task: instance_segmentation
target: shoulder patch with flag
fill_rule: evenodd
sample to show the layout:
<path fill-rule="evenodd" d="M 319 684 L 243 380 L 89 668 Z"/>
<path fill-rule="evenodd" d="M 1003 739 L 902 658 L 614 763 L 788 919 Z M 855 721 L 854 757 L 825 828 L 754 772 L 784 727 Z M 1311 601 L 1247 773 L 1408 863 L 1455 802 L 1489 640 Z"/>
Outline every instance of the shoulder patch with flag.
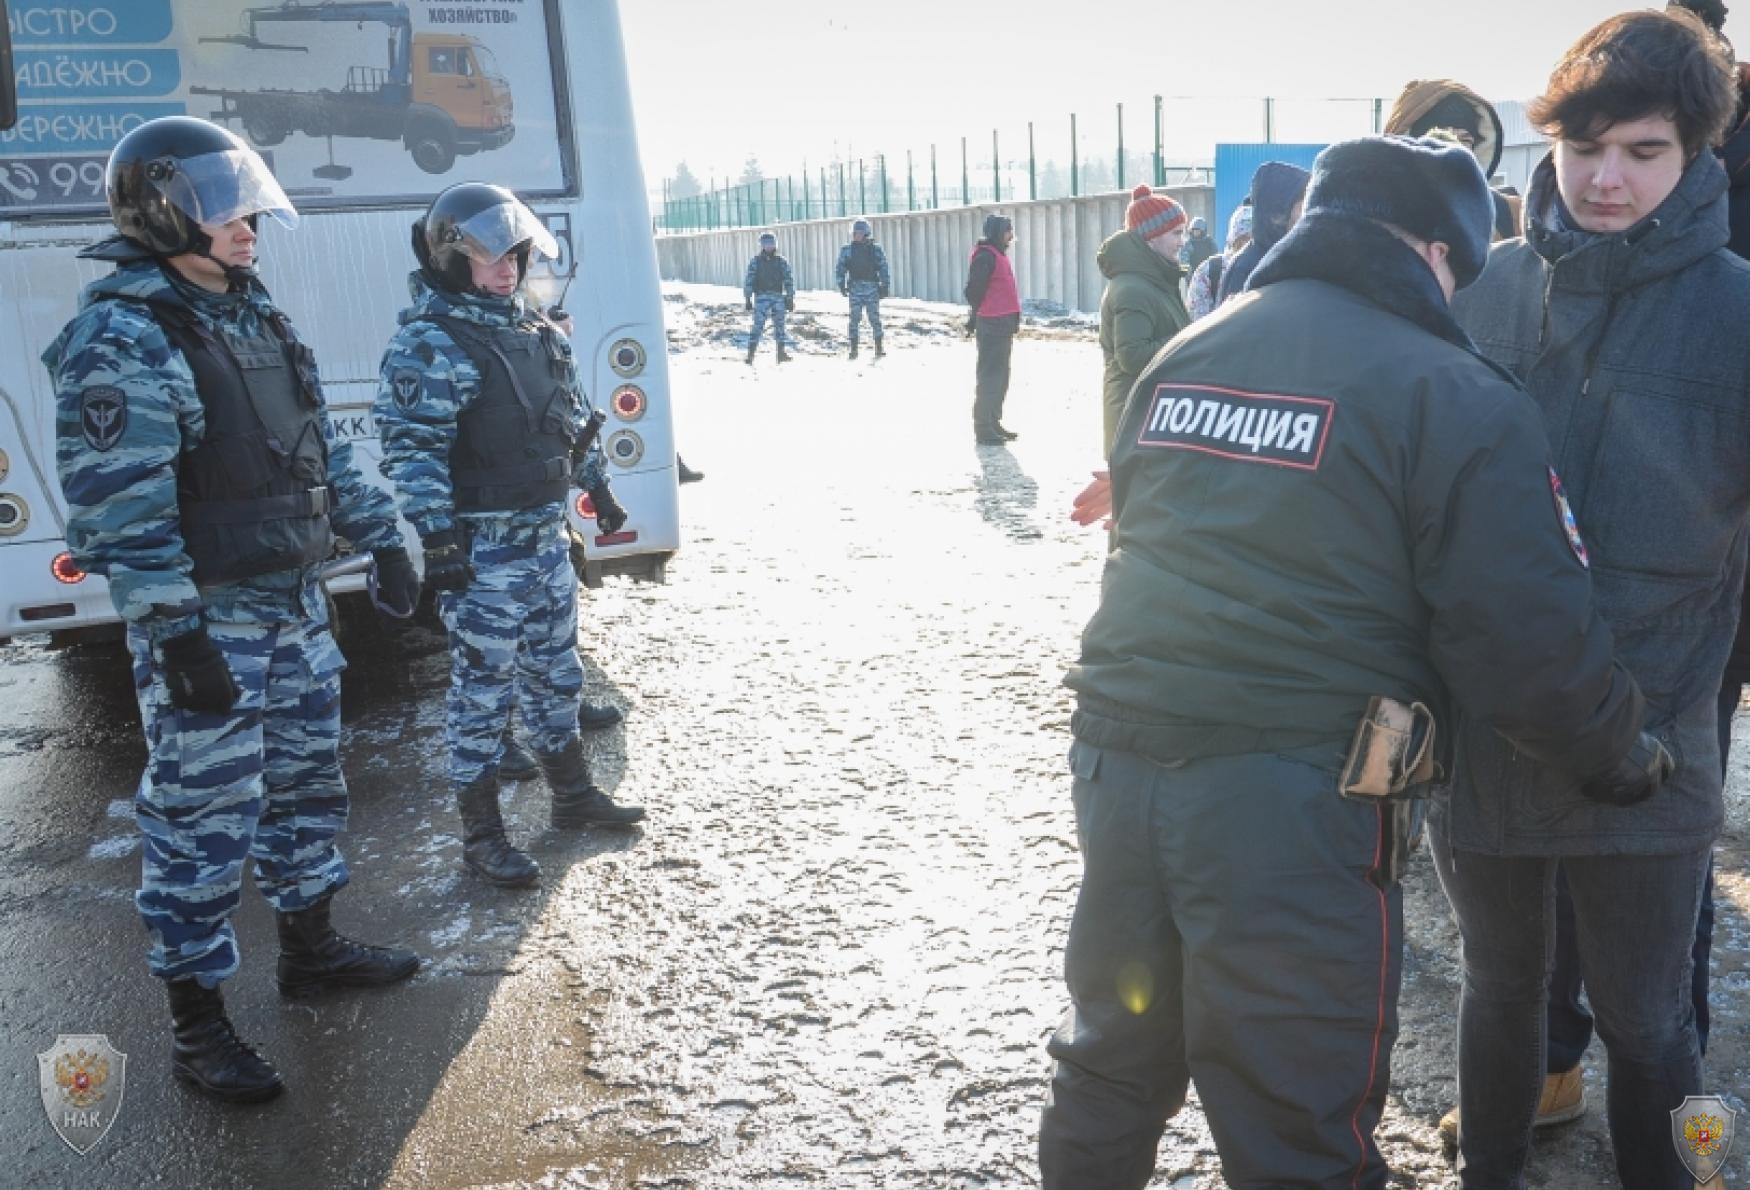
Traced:
<path fill-rule="evenodd" d="M 1583 567 L 1589 568 L 1589 554 L 1561 480 L 1553 467 L 1548 467 L 1548 473 L 1552 494 L 1558 516 L 1573 552 Z"/>

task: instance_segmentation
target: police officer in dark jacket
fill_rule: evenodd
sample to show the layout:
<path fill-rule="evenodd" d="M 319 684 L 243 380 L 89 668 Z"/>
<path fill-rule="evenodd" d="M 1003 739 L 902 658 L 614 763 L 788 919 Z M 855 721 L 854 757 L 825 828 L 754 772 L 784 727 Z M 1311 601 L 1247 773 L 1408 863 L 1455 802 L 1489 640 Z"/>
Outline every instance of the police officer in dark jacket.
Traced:
<path fill-rule="evenodd" d="M 1568 514 L 1536 409 L 1506 374 L 1480 357 L 1449 314 L 1450 295 L 1483 269 L 1493 204 L 1473 157 L 1455 145 L 1369 137 L 1328 148 L 1317 164 L 1303 220 L 1257 268 L 1250 292 L 1175 339 L 1132 391 L 1110 463 L 1116 543 L 1105 568 L 1102 598 L 1067 681 L 1078 696 L 1070 761 L 1084 875 L 1064 958 L 1073 1007 L 1048 1048 L 1058 1061 L 1039 1139 L 1046 1188 L 1140 1188 L 1150 1180 L 1158 1137 L 1194 1079 L 1230 1185 L 1383 1188 L 1388 1172 L 1372 1138 L 1388 1089 L 1402 946 L 1400 875 L 1421 793 L 1458 704 L 1606 801 L 1640 794 L 1660 781 L 1670 760 L 1642 730 L 1643 701 L 1594 611 L 1583 543 Z"/>

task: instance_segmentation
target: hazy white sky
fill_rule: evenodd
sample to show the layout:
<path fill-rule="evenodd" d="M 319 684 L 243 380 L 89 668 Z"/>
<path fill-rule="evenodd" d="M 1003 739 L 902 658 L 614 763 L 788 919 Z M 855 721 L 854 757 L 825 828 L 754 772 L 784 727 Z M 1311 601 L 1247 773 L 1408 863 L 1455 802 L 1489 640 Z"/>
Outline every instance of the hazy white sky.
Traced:
<path fill-rule="evenodd" d="M 1312 104 L 1318 97 L 1393 98 L 1411 77 L 1454 77 L 1495 99 L 1526 98 L 1538 92 L 1557 56 L 1591 25 L 1630 6 L 1588 0 L 1261 0 L 1191 3 L 1174 0 L 1011 0 L 1005 3 L 953 0 L 619 0 L 630 62 L 633 96 L 648 177 L 654 187 L 684 158 L 698 175 L 736 173 L 751 154 L 774 176 L 830 160 L 835 150 L 851 158 L 886 152 L 890 171 L 901 176 L 908 147 L 923 171 L 932 140 L 938 145 L 944 172 L 958 169 L 960 136 L 968 136 L 973 163 L 990 160 L 992 128 L 1001 128 L 1003 157 L 1025 156 L 1027 120 L 1035 121 L 1040 157 L 1068 158 L 1068 113 L 1078 112 L 1083 152 L 1110 153 L 1116 142 L 1114 103 L 1124 101 L 1127 148 L 1146 150 L 1152 138 L 1152 95 L 1166 95 L 1169 159 L 1217 139 L 1259 139 L 1263 95 L 1278 96 L 1277 140 L 1316 139 L 1371 130 L 1366 106 Z"/>

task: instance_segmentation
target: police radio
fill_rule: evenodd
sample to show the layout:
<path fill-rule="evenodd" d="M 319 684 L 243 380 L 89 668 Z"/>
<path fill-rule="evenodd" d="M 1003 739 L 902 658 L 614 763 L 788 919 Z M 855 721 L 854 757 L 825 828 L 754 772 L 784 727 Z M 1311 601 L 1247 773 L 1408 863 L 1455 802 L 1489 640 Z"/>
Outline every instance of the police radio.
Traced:
<path fill-rule="evenodd" d="M 545 311 L 546 317 L 555 322 L 563 321 L 568 315 L 564 308 L 563 304 L 569 290 L 570 284 L 576 275 L 577 267 L 575 262 L 565 281 L 559 300 Z"/>

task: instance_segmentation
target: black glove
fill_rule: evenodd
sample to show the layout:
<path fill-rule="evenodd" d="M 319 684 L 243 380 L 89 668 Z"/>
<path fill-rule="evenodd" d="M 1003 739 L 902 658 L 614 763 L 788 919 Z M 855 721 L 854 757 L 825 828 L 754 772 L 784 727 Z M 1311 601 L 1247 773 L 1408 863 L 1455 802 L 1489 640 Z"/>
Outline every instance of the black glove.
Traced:
<path fill-rule="evenodd" d="M 841 284 L 839 287 L 839 292 L 843 295 L 848 296 L 849 292 L 849 288 L 848 284 Z"/>
<path fill-rule="evenodd" d="M 374 601 L 379 610 L 393 617 L 404 618 L 411 616 L 417 606 L 421 588 L 420 579 L 405 548 L 392 547 L 375 551 L 373 555 L 376 565 L 374 580 Z"/>
<path fill-rule="evenodd" d="M 884 299 L 889 296 L 889 290 L 887 286 L 878 286 L 878 298 Z"/>
<path fill-rule="evenodd" d="M 1583 784 L 1581 792 L 1586 798 L 1603 804 L 1620 807 L 1633 805 L 1652 797 L 1673 772 L 1675 765 L 1671 756 L 1658 739 L 1643 730 L 1630 751 L 1603 771 L 1593 776 Z"/>
<path fill-rule="evenodd" d="M 750 312 L 753 310 L 754 304 L 751 297 L 744 299 L 744 309 Z"/>
<path fill-rule="evenodd" d="M 793 312 L 794 308 L 794 297 L 786 296 L 783 300 L 783 304 L 786 312 Z"/>
<path fill-rule="evenodd" d="M 975 334 L 977 327 L 977 315 L 975 311 L 968 314 L 964 328 L 965 336 L 970 338 Z"/>
<path fill-rule="evenodd" d="M 603 534 L 612 534 L 618 532 L 628 520 L 628 514 L 615 498 L 610 487 L 604 482 L 589 490 L 588 495 L 596 513 L 596 521 Z"/>
<path fill-rule="evenodd" d="M 461 592 L 467 589 L 474 576 L 472 565 L 457 531 L 452 529 L 435 532 L 422 538 L 426 585 L 435 591 Z"/>
<path fill-rule="evenodd" d="M 192 631 L 162 641 L 164 677 L 173 704 L 184 710 L 217 714 L 228 713 L 240 698 L 240 690 L 223 655 L 209 637 L 203 626 Z"/>

